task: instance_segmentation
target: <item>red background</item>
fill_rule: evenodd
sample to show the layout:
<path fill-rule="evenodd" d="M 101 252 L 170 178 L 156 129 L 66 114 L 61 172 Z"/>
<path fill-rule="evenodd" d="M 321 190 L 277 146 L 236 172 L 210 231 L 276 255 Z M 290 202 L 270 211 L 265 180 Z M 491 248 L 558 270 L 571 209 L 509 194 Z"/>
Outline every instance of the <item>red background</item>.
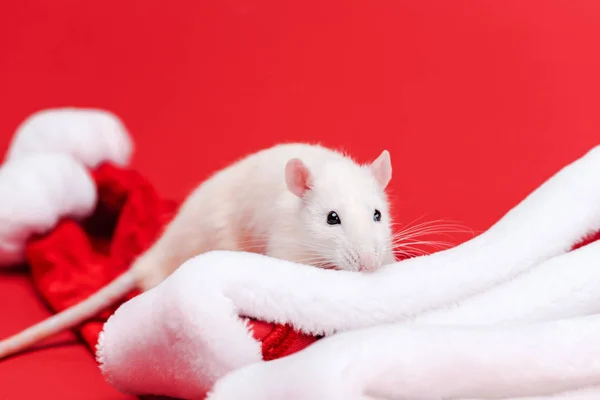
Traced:
<path fill-rule="evenodd" d="M 244 154 L 285 140 L 320 141 L 327 145 L 346 148 L 364 162 L 375 157 L 385 148 L 390 149 L 394 168 L 392 186 L 396 220 L 407 222 L 425 214 L 425 219 L 448 218 L 480 231 L 486 228 L 554 172 L 599 142 L 600 1 L 594 0 L 462 0 L 301 1 L 273 0 L 136 1 L 14 0 L 0 3 L 0 145 L 4 151 L 16 126 L 31 113 L 42 108 L 64 106 L 102 107 L 119 114 L 133 135 L 137 146 L 134 164 L 167 195 L 180 198 L 209 173 Z M 104 385 L 85 349 L 74 345 L 50 349 L 0 363 L 0 399 L 29 399 L 40 391 L 45 399 L 120 399 Z M 0 279 L 0 335 L 7 335 L 47 315 L 20 275 Z"/>

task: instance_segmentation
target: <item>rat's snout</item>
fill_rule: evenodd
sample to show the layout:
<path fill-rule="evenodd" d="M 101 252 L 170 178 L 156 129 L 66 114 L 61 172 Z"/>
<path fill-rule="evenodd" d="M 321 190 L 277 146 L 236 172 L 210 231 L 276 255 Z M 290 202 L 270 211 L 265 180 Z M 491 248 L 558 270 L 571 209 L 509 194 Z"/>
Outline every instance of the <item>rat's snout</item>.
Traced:
<path fill-rule="evenodd" d="M 376 270 L 380 267 L 380 261 L 373 252 L 365 252 L 360 255 L 359 260 L 359 271 L 364 272 L 372 272 Z"/>

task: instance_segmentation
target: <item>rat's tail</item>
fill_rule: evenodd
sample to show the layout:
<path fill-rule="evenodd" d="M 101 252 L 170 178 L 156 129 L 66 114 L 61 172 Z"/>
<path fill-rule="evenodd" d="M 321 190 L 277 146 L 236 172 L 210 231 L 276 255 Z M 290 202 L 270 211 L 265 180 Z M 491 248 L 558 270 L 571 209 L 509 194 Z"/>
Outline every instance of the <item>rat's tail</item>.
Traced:
<path fill-rule="evenodd" d="M 129 292 L 136 288 L 137 284 L 136 273 L 130 269 L 103 288 L 80 303 L 30 327 L 4 340 L 0 341 L 0 360 L 14 354 L 22 351 L 34 344 L 53 335 L 74 327 L 93 317 L 99 313 L 104 309 L 112 305 L 118 300 L 123 297 Z"/>

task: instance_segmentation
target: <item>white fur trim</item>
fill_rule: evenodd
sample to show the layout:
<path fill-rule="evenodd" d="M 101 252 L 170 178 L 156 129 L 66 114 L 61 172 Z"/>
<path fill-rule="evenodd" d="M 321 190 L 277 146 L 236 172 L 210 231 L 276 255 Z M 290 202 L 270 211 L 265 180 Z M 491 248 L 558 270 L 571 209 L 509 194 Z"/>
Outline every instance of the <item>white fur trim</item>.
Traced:
<path fill-rule="evenodd" d="M 165 388 L 170 388 L 168 396 L 183 399 L 201 399 L 218 378 L 230 371 L 261 360 L 261 346 L 253 339 L 247 323 L 237 318 L 231 302 L 225 301 L 218 302 L 218 309 L 197 302 L 195 293 L 211 291 L 211 282 L 180 281 L 185 275 L 170 277 L 161 285 L 151 289 L 123 304 L 104 325 L 97 347 L 98 359 L 102 373 L 110 384 L 124 393 L 137 394 L 164 394 Z M 157 372 L 146 380 L 148 369 Z M 168 366 L 160 362 L 167 360 Z"/>
<path fill-rule="evenodd" d="M 21 157 L 29 154 L 50 153 L 60 152 L 68 154 L 89 167 L 94 167 L 104 161 L 110 161 L 118 165 L 124 166 L 129 163 L 133 150 L 133 143 L 124 125 L 118 117 L 109 111 L 96 109 L 74 108 L 57 108 L 44 110 L 34 113 L 29 117 L 18 127 L 7 155 L 7 160 Z"/>
<path fill-rule="evenodd" d="M 42 110 L 31 115 L 18 127 L 6 156 L 5 163 L 0 168 L 0 265 L 9 266 L 23 261 L 25 243 L 33 234 L 48 232 L 61 218 L 69 216 L 79 218 L 89 215 L 94 209 L 97 197 L 95 184 L 86 167 L 95 167 L 106 160 L 122 166 L 129 164 L 133 149 L 133 143 L 125 127 L 116 115 L 104 110 L 77 108 L 58 108 Z"/>
<path fill-rule="evenodd" d="M 230 400 L 241 398 L 248 400 L 303 399 L 358 399 L 365 395 L 383 399 L 412 399 L 427 400 L 450 399 L 501 399 L 514 396 L 545 395 L 572 390 L 600 383 L 600 314 L 566 320 L 493 327 L 418 326 L 386 325 L 343 333 L 317 343 L 294 355 L 270 362 L 257 363 L 235 371 L 218 381 L 209 400 Z"/>
<path fill-rule="evenodd" d="M 97 197 L 95 183 L 86 168 L 69 156 L 62 154 L 38 154 L 12 160 L 0 167 L 0 265 L 14 265 L 24 261 L 24 251 L 27 240 L 31 235 L 44 233 L 53 228 L 60 219 L 67 216 L 80 218 L 91 213 L 95 206 Z"/>
<path fill-rule="evenodd" d="M 506 400 L 596 400 L 600 399 L 600 386 L 595 387 L 584 388 L 576 390 L 563 392 L 557 394 L 546 396 L 525 397 L 513 398 Z"/>

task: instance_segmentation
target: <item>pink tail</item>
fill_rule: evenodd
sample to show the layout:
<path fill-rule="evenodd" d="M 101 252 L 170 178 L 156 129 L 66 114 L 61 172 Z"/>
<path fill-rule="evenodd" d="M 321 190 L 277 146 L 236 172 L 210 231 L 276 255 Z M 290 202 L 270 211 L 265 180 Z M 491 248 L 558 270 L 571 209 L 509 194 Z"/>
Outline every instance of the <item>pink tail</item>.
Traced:
<path fill-rule="evenodd" d="M 36 343 L 51 336 L 72 328 L 82 323 L 87 319 L 96 315 L 104 309 L 110 306 L 136 287 L 137 282 L 134 272 L 130 270 L 121 275 L 108 285 L 97 292 L 82 302 L 28 328 L 4 340 L 0 341 L 0 360 L 14 354 L 22 351 Z"/>

